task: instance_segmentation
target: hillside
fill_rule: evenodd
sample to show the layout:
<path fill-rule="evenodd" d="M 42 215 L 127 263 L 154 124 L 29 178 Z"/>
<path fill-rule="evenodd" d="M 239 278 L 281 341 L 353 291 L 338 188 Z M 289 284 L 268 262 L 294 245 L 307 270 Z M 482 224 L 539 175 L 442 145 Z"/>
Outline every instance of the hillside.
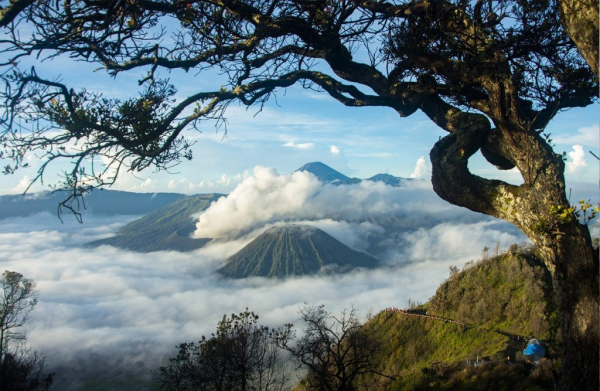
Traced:
<path fill-rule="evenodd" d="M 549 273 L 539 260 L 531 256 L 516 254 L 508 254 L 482 261 L 462 272 L 454 275 L 441 285 L 429 302 L 428 308 L 430 312 L 466 323 L 502 330 L 510 333 L 522 335 L 531 335 L 544 339 L 551 339 L 549 322 L 555 322 L 553 315 L 553 308 L 550 304 L 551 296 L 551 278 Z"/>
<path fill-rule="evenodd" d="M 312 274 L 319 272 L 324 268 L 334 272 L 341 271 L 346 271 L 356 267 L 372 267 L 377 265 L 377 260 L 369 255 L 353 250 L 338 241 L 323 231 L 311 226 L 303 225 L 285 225 L 271 228 L 262 234 L 227 260 L 227 264 L 218 270 L 222 275 L 232 278 L 244 278 L 252 276 L 260 276 L 274 278 Z"/>
<path fill-rule="evenodd" d="M 180 199 L 128 224 L 120 230 L 118 234 L 112 237 L 92 242 L 88 246 L 108 245 L 139 252 L 164 251 L 190 251 L 200 248 L 206 244 L 210 239 L 195 239 L 188 236 L 195 230 L 196 219 L 192 216 L 204 210 L 215 200 L 223 195 L 217 194 L 201 194 Z"/>
<path fill-rule="evenodd" d="M 185 197 L 185 194 L 171 193 L 138 193 L 110 190 L 96 190 L 84 196 L 85 208 L 83 203 L 78 211 L 100 215 L 139 215 L 148 213 Z M 57 213 L 58 204 L 69 196 L 64 192 L 59 191 L 55 192 L 46 192 L 11 195 L 0 195 L 0 220 L 11 217 L 22 217 L 42 212 Z"/>
<path fill-rule="evenodd" d="M 365 377 L 362 381 L 373 385 L 372 390 L 479 389 L 541 389 L 553 389 L 548 383 L 550 369 L 544 375 L 523 363 L 505 364 L 507 356 L 515 357 L 524 347 L 526 338 L 533 337 L 552 342 L 557 329 L 555 312 L 551 297 L 551 284 L 548 273 L 539 261 L 528 255 L 506 254 L 499 257 L 482 261 L 452 276 L 439 287 L 435 295 L 420 308 L 427 311 L 428 316 L 432 315 L 455 320 L 463 325 L 432 318 L 387 311 L 377 314 L 366 325 L 382 348 L 379 360 L 384 373 L 392 374 L 395 380 Z M 466 369 L 465 360 L 474 360 L 478 356 L 486 356 L 497 362 L 474 368 Z M 431 373 L 432 365 L 445 368 L 448 373 Z M 492 388 L 483 387 L 494 379 Z"/>

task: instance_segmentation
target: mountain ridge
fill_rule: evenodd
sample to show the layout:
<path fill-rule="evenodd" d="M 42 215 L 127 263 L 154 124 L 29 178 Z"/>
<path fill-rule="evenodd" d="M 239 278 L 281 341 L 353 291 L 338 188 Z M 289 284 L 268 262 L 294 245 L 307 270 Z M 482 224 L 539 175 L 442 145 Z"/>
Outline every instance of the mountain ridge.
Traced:
<path fill-rule="evenodd" d="M 321 162 L 313 162 L 305 164 L 296 170 L 296 172 L 302 171 L 306 171 L 311 173 L 317 177 L 320 181 L 325 182 L 346 181 L 352 179 L 336 170 Z"/>
<path fill-rule="evenodd" d="M 208 238 L 191 238 L 190 234 L 194 232 L 197 220 L 193 216 L 209 207 L 212 202 L 223 196 L 223 194 L 200 194 L 182 198 L 152 212 L 124 226 L 115 236 L 91 242 L 85 246 L 92 247 L 107 245 L 139 252 L 166 251 L 171 250 L 183 252 L 192 251 L 202 247 L 212 239 Z"/>
<path fill-rule="evenodd" d="M 133 251 L 145 252 L 158 251 L 192 251 L 205 245 L 211 238 L 195 239 L 188 236 L 195 231 L 196 220 L 190 216 L 201 212 L 210 206 L 211 202 L 225 195 L 217 194 L 187 196 L 179 193 L 136 193 L 111 190 L 99 190 L 88 194 L 85 198 L 87 213 L 106 214 L 144 214 L 142 217 L 128 224 L 111 237 L 88 243 L 89 247 L 108 245 Z M 0 219 L 7 217 L 27 215 L 43 211 L 56 212 L 57 204 L 65 198 L 63 193 L 42 192 L 16 196 L 12 195 L 0 196 Z M 360 184 L 364 179 L 348 177 L 321 162 L 312 162 L 304 165 L 295 171 L 309 171 L 321 181 L 335 186 Z M 401 186 L 405 179 L 386 174 L 378 174 L 365 180 L 381 182 L 391 186 Z M 367 221 L 382 225 L 395 225 L 397 219 L 387 216 L 372 217 Z M 8 204 L 12 207 L 2 207 Z"/>
<path fill-rule="evenodd" d="M 303 165 L 294 172 L 306 171 L 316 176 L 319 181 L 336 185 L 349 185 L 358 184 L 363 181 L 382 182 L 389 186 L 398 187 L 402 186 L 404 181 L 411 181 L 415 179 L 398 177 L 388 174 L 381 173 L 365 179 L 356 178 L 356 177 L 351 178 L 321 162 L 312 162 Z"/>
<path fill-rule="evenodd" d="M 185 197 L 186 194 L 157 192 L 151 193 L 139 193 L 107 189 L 93 191 L 84 196 L 83 202 L 78 212 L 102 215 L 137 215 L 146 214 Z M 61 191 L 52 192 L 45 191 L 44 192 L 10 195 L 0 195 L 0 220 L 12 217 L 23 217 L 42 212 L 57 213 L 58 204 L 69 196 L 67 192 Z"/>

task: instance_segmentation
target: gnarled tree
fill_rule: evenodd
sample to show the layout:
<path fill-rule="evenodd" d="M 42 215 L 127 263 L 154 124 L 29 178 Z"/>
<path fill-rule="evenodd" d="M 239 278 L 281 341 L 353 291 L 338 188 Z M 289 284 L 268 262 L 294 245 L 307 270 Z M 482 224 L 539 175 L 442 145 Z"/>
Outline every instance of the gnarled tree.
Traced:
<path fill-rule="evenodd" d="M 136 171 L 149 167 L 164 168 L 181 158 L 192 158 L 182 132 L 208 118 L 222 118 L 228 104 L 261 105 L 278 90 L 297 83 L 324 91 L 346 106 L 386 106 L 404 118 L 420 110 L 447 133 L 431 150 L 434 190 L 446 201 L 514 223 L 537 245 L 552 276 L 560 312 L 564 356 L 561 383 L 562 389 L 598 389 L 598 258 L 592 247 L 588 230 L 572 212 L 565 191 L 563 157 L 553 151 L 542 132 L 558 111 L 589 105 L 597 99 L 597 43 L 590 44 L 588 36 L 574 33 L 572 14 L 594 21 L 593 3 L 581 4 L 587 12 L 574 11 L 571 0 L 406 0 L 402 1 L 316 0 L 144 0 L 14 1 L 0 13 L 0 26 L 5 26 L 2 40 L 4 93 L 2 117 L 4 153 L 15 161 L 4 169 L 9 173 L 24 164 L 25 152 L 43 150 L 48 164 L 58 159 L 72 159 L 74 166 L 61 185 L 73 191 L 64 206 L 94 186 L 101 186 L 114 180 L 114 174 L 91 169 L 99 156 Z M 18 61 L 27 56 L 55 57 L 63 55 L 81 61 L 100 64 L 110 75 L 144 69 L 139 98 L 119 101 L 90 91 L 74 91 L 60 81 L 43 76 L 34 69 L 21 69 Z M 200 72 L 214 67 L 227 76 L 228 84 L 174 101 L 175 88 L 160 76 L 175 70 Z M 472 175 L 466 163 L 477 151 L 501 170 L 517 168 L 524 181 L 520 186 Z M 37 125 L 27 129 L 19 128 L 26 120 Z"/>

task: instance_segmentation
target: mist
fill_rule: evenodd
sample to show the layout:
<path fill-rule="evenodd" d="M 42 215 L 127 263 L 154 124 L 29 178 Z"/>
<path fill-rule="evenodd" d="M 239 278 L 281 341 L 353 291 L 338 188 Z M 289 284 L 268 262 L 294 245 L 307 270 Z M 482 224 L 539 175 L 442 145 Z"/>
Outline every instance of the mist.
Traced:
<path fill-rule="evenodd" d="M 266 224 L 280 221 L 313 220 L 332 218 L 338 221 L 388 223 L 391 215 L 397 218 L 393 222 L 395 230 L 434 225 L 447 219 L 477 221 L 487 217 L 474 213 L 465 213 L 463 209 L 449 204 L 438 197 L 433 191 L 429 181 L 421 180 L 405 180 L 401 187 L 391 187 L 382 182 L 364 181 L 357 184 L 339 186 L 321 183 L 313 174 L 306 172 L 295 172 L 289 175 L 279 174 L 272 168 L 257 166 L 254 170 L 253 175 L 247 178 L 228 195 L 215 202 L 200 217 L 194 237 L 225 238 L 238 237 Z"/>
<path fill-rule="evenodd" d="M 471 212 L 461 209 L 455 221 L 446 221 L 434 225 L 432 229 L 421 226 L 388 237 L 390 247 L 387 267 L 371 270 L 356 270 L 347 274 L 270 280 L 259 278 L 240 280 L 226 280 L 213 273 L 227 257 L 238 251 L 256 235 L 276 223 L 270 223 L 235 239 L 223 239 L 192 253 L 160 252 L 140 254 L 105 246 L 92 250 L 81 247 L 84 243 L 109 236 L 136 216 L 103 217 L 87 215 L 82 225 L 70 220 L 61 225 L 56 216 L 46 214 L 4 220 L 0 230 L 0 266 L 5 270 L 15 270 L 37 282 L 40 300 L 27 324 L 29 346 L 47 354 L 48 370 L 57 372 L 55 389 L 67 390 L 84 389 L 96 384 L 120 384 L 121 389 L 148 389 L 152 372 L 178 353 L 176 347 L 181 342 L 196 341 L 214 331 L 224 314 L 239 313 L 248 308 L 258 314 L 262 323 L 271 327 L 298 322 L 298 308 L 304 303 L 323 306 L 333 313 L 354 306 L 363 319 L 369 311 L 375 313 L 389 306 L 403 307 L 410 300 L 425 302 L 448 275 L 449 266 L 456 265 L 460 267 L 468 261 L 478 259 L 484 246 L 492 247 L 499 242 L 505 247 L 525 240 L 506 223 L 477 219 L 472 223 L 463 223 Z M 322 219 L 318 220 L 296 220 L 320 228 L 354 248 L 370 248 L 368 238 L 382 233 L 383 227 L 369 222 L 352 222 Z M 410 221 L 420 220 L 405 210 Z M 353 189 L 359 196 L 364 188 Z M 401 242 L 402 248 L 392 247 Z M 375 186 L 375 194 L 382 191 Z M 421 225 L 432 225 L 428 220 Z"/>
<path fill-rule="evenodd" d="M 466 256 L 480 252 L 486 242 L 495 245 L 499 241 L 507 246 L 516 241 L 521 242 L 526 240 L 519 230 L 511 224 L 452 205 L 440 199 L 433 191 L 431 182 L 423 180 L 402 180 L 402 187 L 392 187 L 381 182 L 363 181 L 357 184 L 340 186 L 320 182 L 313 174 L 306 172 L 295 172 L 289 175 L 277 173 L 275 169 L 257 166 L 252 175 L 247 178 L 228 195 L 214 202 L 199 218 L 194 236 L 198 238 L 215 238 L 221 241 L 237 240 L 246 243 L 274 225 L 294 223 L 316 226 L 351 248 L 368 253 L 378 259 L 382 265 L 402 265 L 434 258 L 443 259 L 448 251 Z M 430 249 L 441 248 L 440 253 L 435 255 Z"/>

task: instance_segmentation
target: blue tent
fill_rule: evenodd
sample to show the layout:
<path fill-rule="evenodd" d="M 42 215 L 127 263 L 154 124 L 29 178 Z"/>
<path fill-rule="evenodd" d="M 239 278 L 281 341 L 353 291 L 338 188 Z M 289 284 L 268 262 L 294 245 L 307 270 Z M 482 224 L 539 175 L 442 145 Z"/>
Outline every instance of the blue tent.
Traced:
<path fill-rule="evenodd" d="M 545 355 L 545 346 L 543 342 L 536 339 L 532 339 L 528 341 L 527 347 L 523 350 L 523 354 L 527 356 L 533 356 L 533 362 L 539 362 Z"/>

